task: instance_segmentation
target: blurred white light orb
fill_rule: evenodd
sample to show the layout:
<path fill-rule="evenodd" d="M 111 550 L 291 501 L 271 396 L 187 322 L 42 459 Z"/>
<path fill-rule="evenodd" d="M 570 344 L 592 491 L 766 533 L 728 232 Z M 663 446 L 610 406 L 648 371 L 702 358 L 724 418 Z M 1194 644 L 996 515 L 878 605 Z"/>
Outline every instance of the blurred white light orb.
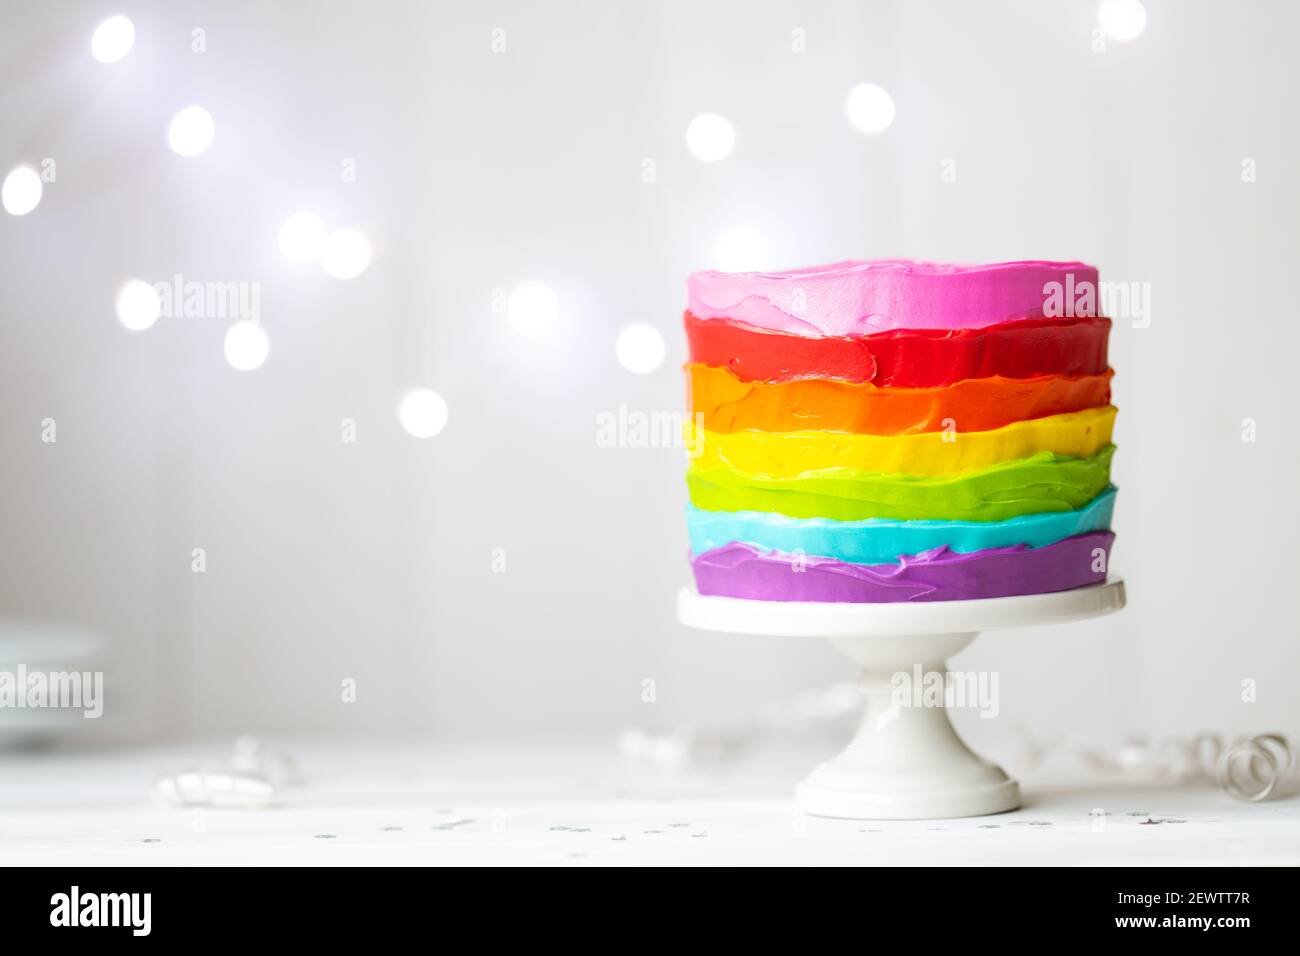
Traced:
<path fill-rule="evenodd" d="M 726 230 L 717 237 L 714 247 L 715 266 L 721 272 L 741 272 L 762 271 L 767 265 L 767 248 L 765 238 L 752 230 L 741 227 L 735 227 Z"/>
<path fill-rule="evenodd" d="M 292 261 L 301 264 L 308 264 L 320 258 L 327 234 L 326 226 L 321 218 L 310 212 L 300 211 L 289 216 L 282 225 L 279 235 L 279 247 L 283 254 Z"/>
<path fill-rule="evenodd" d="M 893 99 L 887 91 L 875 84 L 865 83 L 855 86 L 851 91 L 846 102 L 846 112 L 852 125 L 861 131 L 870 134 L 878 134 L 889 128 L 894 120 L 896 109 Z"/>
<path fill-rule="evenodd" d="M 123 15 L 115 15 L 101 22 L 94 31 L 91 43 L 92 56 L 101 63 L 107 64 L 116 63 L 125 57 L 132 48 L 135 36 L 134 28 L 130 19 Z"/>
<path fill-rule="evenodd" d="M 636 323 L 628 326 L 621 330 L 616 340 L 615 351 L 619 362 L 629 371 L 635 374 L 646 374 L 652 372 L 662 364 L 665 353 L 665 342 L 661 333 L 652 326 L 642 323 Z"/>
<path fill-rule="evenodd" d="M 324 270 L 331 277 L 342 280 L 352 279 L 361 274 L 369 265 L 371 258 L 371 251 L 369 243 L 359 232 L 350 228 L 341 228 L 327 235 L 321 250 L 321 263 Z"/>
<path fill-rule="evenodd" d="M 402 401 L 399 410 L 399 420 L 405 430 L 416 438 L 428 438 L 438 435 L 445 427 L 448 420 L 448 407 L 444 399 L 437 393 L 427 388 L 418 388 L 407 394 Z"/>
<path fill-rule="evenodd" d="M 1146 10 L 1140 0 L 1102 0 L 1098 8 L 1098 17 L 1100 25 L 1108 37 L 1120 42 L 1129 42 L 1137 38 L 1145 29 L 1147 18 Z"/>
<path fill-rule="evenodd" d="M 254 370 L 264 363 L 269 353 L 269 338 L 260 324 L 251 320 L 240 320 L 231 325 L 224 338 L 224 354 L 230 365 L 240 371 Z"/>
<path fill-rule="evenodd" d="M 530 281 L 517 287 L 511 293 L 507 302 L 507 317 L 510 324 L 518 333 L 526 337 L 539 337 L 551 331 L 559 317 L 559 304 L 556 294 L 546 285 Z"/>
<path fill-rule="evenodd" d="M 151 327 L 160 316 L 162 307 L 160 295 L 154 287 L 141 279 L 134 278 L 127 281 L 119 291 L 116 301 L 116 314 L 123 326 L 132 331 L 143 331 Z"/>
<path fill-rule="evenodd" d="M 215 126 L 211 115 L 202 107 L 195 105 L 183 109 L 173 117 L 168 130 L 168 139 L 171 149 L 182 157 L 193 157 L 205 151 L 211 143 L 215 134 Z"/>
<path fill-rule="evenodd" d="M 15 216 L 21 216 L 31 212 L 39 203 L 43 193 L 43 187 L 39 174 L 29 167 L 21 166 L 12 170 L 6 177 L 0 190 L 0 201 L 7 212 Z"/>
<path fill-rule="evenodd" d="M 686 133 L 686 141 L 689 151 L 698 159 L 704 162 L 715 162 L 724 158 L 732 151 L 735 141 L 735 133 L 732 124 L 722 116 L 710 113 L 697 115 L 688 126 Z"/>

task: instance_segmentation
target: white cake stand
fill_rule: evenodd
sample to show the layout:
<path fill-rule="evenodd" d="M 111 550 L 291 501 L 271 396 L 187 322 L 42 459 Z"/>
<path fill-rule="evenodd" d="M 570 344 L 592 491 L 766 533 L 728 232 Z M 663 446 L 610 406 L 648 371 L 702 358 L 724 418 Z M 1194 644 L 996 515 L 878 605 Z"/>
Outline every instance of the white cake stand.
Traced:
<path fill-rule="evenodd" d="M 760 601 L 700 595 L 685 587 L 679 594 L 678 617 L 684 624 L 704 630 L 759 635 L 827 638 L 862 667 L 867 710 L 854 738 L 841 754 L 817 768 L 796 789 L 796 802 L 804 812 L 819 816 L 859 819 L 924 819 L 962 817 L 1004 812 L 1020 807 L 1019 785 L 1002 770 L 974 754 L 956 734 L 944 706 L 902 706 L 891 702 L 891 677 L 921 664 L 923 672 L 946 671 L 945 660 L 967 646 L 981 631 L 1063 623 L 1100 616 L 1123 608 L 1126 598 L 1122 579 L 1062 592 L 982 600 L 919 603 L 869 604 Z"/>

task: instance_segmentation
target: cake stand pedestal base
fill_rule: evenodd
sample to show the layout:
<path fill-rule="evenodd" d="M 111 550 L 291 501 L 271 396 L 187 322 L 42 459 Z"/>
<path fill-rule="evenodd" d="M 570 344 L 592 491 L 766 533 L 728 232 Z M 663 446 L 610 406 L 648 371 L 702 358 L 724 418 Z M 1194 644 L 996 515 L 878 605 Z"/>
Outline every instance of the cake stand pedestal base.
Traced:
<path fill-rule="evenodd" d="M 812 815 L 856 819 L 931 819 L 986 815 L 1020 807 L 1019 785 L 1000 769 L 973 753 L 956 734 L 942 701 L 924 693 L 924 674 L 947 674 L 946 659 L 966 647 L 981 631 L 1063 623 L 1095 617 L 1121 609 L 1126 601 L 1123 581 L 1113 581 L 1063 592 L 983 600 L 905 604 L 846 604 L 763 601 L 704 596 L 686 588 L 679 593 L 678 616 L 685 625 L 712 631 L 765 635 L 827 638 L 861 666 L 866 712 L 852 741 L 841 754 L 817 768 L 795 790 L 799 808 Z"/>

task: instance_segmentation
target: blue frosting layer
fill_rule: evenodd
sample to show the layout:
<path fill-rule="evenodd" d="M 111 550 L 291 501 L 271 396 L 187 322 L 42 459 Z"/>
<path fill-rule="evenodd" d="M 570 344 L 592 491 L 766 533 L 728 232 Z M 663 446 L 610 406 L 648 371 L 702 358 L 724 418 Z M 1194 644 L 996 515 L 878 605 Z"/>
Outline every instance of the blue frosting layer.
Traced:
<path fill-rule="evenodd" d="M 1022 545 L 1042 547 L 1072 536 L 1110 529 L 1117 488 L 1110 486 L 1085 506 L 1075 511 L 1038 513 L 995 522 L 875 519 L 847 521 L 820 518 L 800 519 L 772 513 L 753 511 L 706 511 L 687 504 L 687 520 L 692 552 L 696 555 L 737 541 L 764 550 L 831 558 L 850 563 L 877 564 L 896 562 L 900 556 L 917 554 L 942 546 L 961 553 Z"/>

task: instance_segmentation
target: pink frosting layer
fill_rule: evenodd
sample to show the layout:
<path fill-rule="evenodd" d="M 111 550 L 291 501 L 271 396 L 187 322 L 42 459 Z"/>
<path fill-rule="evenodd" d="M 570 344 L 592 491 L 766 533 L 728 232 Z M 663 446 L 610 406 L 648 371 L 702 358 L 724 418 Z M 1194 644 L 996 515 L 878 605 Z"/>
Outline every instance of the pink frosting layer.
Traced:
<path fill-rule="evenodd" d="M 700 319 L 728 318 L 761 328 L 811 336 L 866 334 L 897 329 L 969 330 L 1027 317 L 1081 317 L 1075 303 L 1096 303 L 1097 268 L 1080 262 L 1023 261 L 969 266 L 898 260 L 844 262 L 777 273 L 745 273 L 697 272 L 688 278 L 689 310 Z M 1079 293 L 1090 282 L 1093 294 L 1085 297 Z"/>

